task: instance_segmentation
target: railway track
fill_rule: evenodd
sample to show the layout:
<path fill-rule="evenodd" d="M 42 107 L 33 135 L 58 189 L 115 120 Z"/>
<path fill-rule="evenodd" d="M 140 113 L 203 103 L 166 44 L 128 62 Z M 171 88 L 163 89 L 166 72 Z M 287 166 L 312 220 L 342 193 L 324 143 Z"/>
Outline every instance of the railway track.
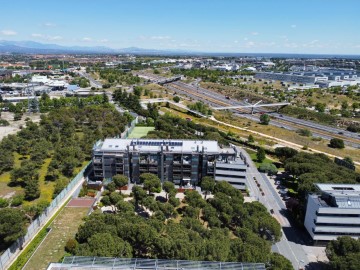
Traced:
<path fill-rule="evenodd" d="M 209 105 L 214 106 L 220 105 L 221 106 L 230 106 L 234 104 L 229 101 L 229 103 L 222 101 L 210 96 L 210 94 L 201 93 L 201 94 L 196 92 L 191 89 L 181 86 L 176 83 L 170 83 L 165 86 L 173 90 L 189 96 L 194 96 L 201 100 L 206 100 Z M 353 144 L 359 145 L 360 141 L 356 139 L 343 136 L 329 132 L 327 132 L 311 127 L 306 128 L 314 134 L 318 134 L 323 136 L 327 138 L 338 138 L 344 140 L 345 142 L 349 142 Z M 305 127 L 301 124 L 298 124 L 279 119 L 272 119 L 272 123 L 273 122 L 277 123 L 280 127 L 284 126 L 288 126 L 296 130 Z M 238 113 L 245 113 L 249 114 L 251 112 L 246 109 L 242 109 L 238 108 L 239 109 L 232 109 L 233 112 Z M 255 120 L 259 120 L 256 118 L 247 117 L 248 119 Z M 215 98 L 219 94 L 214 93 Z"/>

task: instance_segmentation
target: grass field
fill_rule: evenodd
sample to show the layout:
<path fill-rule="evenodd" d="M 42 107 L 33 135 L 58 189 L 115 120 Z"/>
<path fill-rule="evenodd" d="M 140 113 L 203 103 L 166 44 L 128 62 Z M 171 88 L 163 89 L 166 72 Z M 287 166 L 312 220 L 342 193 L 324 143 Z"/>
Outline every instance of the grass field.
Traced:
<path fill-rule="evenodd" d="M 147 135 L 148 132 L 153 130 L 156 128 L 152 127 L 135 127 L 131 133 L 129 134 L 128 138 L 141 138 Z"/>
<path fill-rule="evenodd" d="M 73 238 L 76 233 L 79 226 L 83 222 L 83 218 L 87 215 L 89 208 L 73 208 L 65 207 L 59 215 L 50 226 L 51 230 L 45 239 L 38 248 L 27 264 L 23 269 L 28 270 L 35 270 L 46 269 L 50 262 L 58 262 L 65 254 L 64 248 L 68 239 Z"/>
<path fill-rule="evenodd" d="M 8 184 L 10 181 L 10 171 L 9 171 L 0 175 L 0 197 L 11 197 L 17 194 L 23 193 L 22 190 L 24 190 L 20 187 L 9 187 Z M 21 160 L 22 156 L 17 153 L 14 153 L 14 168 L 16 168 L 20 167 Z"/>

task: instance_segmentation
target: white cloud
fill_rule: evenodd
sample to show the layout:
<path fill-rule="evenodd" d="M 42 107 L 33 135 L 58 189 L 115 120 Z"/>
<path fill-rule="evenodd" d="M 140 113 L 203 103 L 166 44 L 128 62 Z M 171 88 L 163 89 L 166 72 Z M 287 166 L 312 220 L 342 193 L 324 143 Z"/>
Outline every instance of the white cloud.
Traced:
<path fill-rule="evenodd" d="M 102 39 L 98 41 L 102 43 L 106 43 L 110 40 L 106 39 Z"/>
<path fill-rule="evenodd" d="M 248 38 L 246 37 L 245 36 L 244 41 L 248 41 Z"/>
<path fill-rule="evenodd" d="M 9 36 L 13 36 L 17 35 L 17 32 L 16 32 L 12 30 L 3 30 L 0 32 L 2 35 Z"/>
<path fill-rule="evenodd" d="M 88 37 L 84 37 L 83 36 L 82 41 L 88 42 L 92 41 L 92 38 Z"/>
<path fill-rule="evenodd" d="M 31 34 L 32 37 L 39 38 L 43 38 L 44 36 L 44 35 L 36 33 Z"/>
<path fill-rule="evenodd" d="M 236 40 L 235 39 L 234 43 L 238 43 L 240 41 Z"/>
<path fill-rule="evenodd" d="M 56 25 L 56 24 L 49 22 L 45 22 L 47 23 L 43 23 L 42 26 L 49 27 L 55 27 Z"/>
<path fill-rule="evenodd" d="M 49 38 L 48 36 L 49 40 L 60 40 L 64 39 L 60 36 L 49 36 Z"/>
<path fill-rule="evenodd" d="M 257 32 L 251 32 L 251 36 L 252 35 L 256 36 L 260 34 Z"/>
<path fill-rule="evenodd" d="M 293 25 L 292 23 L 291 28 L 296 28 L 298 26 L 294 24 Z"/>
<path fill-rule="evenodd" d="M 167 40 L 172 38 L 169 36 L 151 36 L 150 39 L 153 40 Z"/>

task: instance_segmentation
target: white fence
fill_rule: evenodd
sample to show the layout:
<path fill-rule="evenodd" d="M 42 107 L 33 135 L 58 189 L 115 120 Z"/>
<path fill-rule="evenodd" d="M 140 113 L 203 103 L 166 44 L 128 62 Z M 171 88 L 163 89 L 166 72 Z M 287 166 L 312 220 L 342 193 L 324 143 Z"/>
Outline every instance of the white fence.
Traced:
<path fill-rule="evenodd" d="M 25 236 L 20 238 L 7 249 L 0 257 L 0 269 L 3 270 L 8 268 L 15 257 L 18 256 L 23 246 L 27 244 L 41 229 L 44 224 L 48 221 L 48 218 L 52 216 L 62 205 L 64 201 L 69 194 L 76 185 L 83 179 L 84 173 L 87 168 L 90 164 L 90 161 L 72 180 L 65 189 L 63 189 L 61 193 L 56 196 L 56 197 L 40 216 L 32 222 L 30 226 L 27 228 L 27 232 Z"/>

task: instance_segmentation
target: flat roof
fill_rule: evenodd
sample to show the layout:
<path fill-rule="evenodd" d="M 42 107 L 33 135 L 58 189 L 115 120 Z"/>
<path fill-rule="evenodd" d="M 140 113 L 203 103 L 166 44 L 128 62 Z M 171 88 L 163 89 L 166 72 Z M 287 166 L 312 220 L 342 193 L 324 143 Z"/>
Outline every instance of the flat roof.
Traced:
<path fill-rule="evenodd" d="M 339 195 L 339 196 L 344 195 L 356 195 L 360 196 L 360 184 L 331 184 L 315 183 L 316 186 L 320 191 L 328 193 L 334 195 L 334 196 Z"/>
<path fill-rule="evenodd" d="M 175 152 L 197 152 L 197 150 L 201 151 L 204 147 L 204 152 L 209 153 L 219 153 L 221 150 L 217 142 L 218 141 L 196 140 L 176 140 L 148 139 L 105 139 L 103 143 L 95 146 L 96 149 L 102 151 L 125 151 L 129 145 L 133 150 L 151 152 L 157 152 L 161 151 L 161 146 L 164 146 L 164 151 Z"/>

